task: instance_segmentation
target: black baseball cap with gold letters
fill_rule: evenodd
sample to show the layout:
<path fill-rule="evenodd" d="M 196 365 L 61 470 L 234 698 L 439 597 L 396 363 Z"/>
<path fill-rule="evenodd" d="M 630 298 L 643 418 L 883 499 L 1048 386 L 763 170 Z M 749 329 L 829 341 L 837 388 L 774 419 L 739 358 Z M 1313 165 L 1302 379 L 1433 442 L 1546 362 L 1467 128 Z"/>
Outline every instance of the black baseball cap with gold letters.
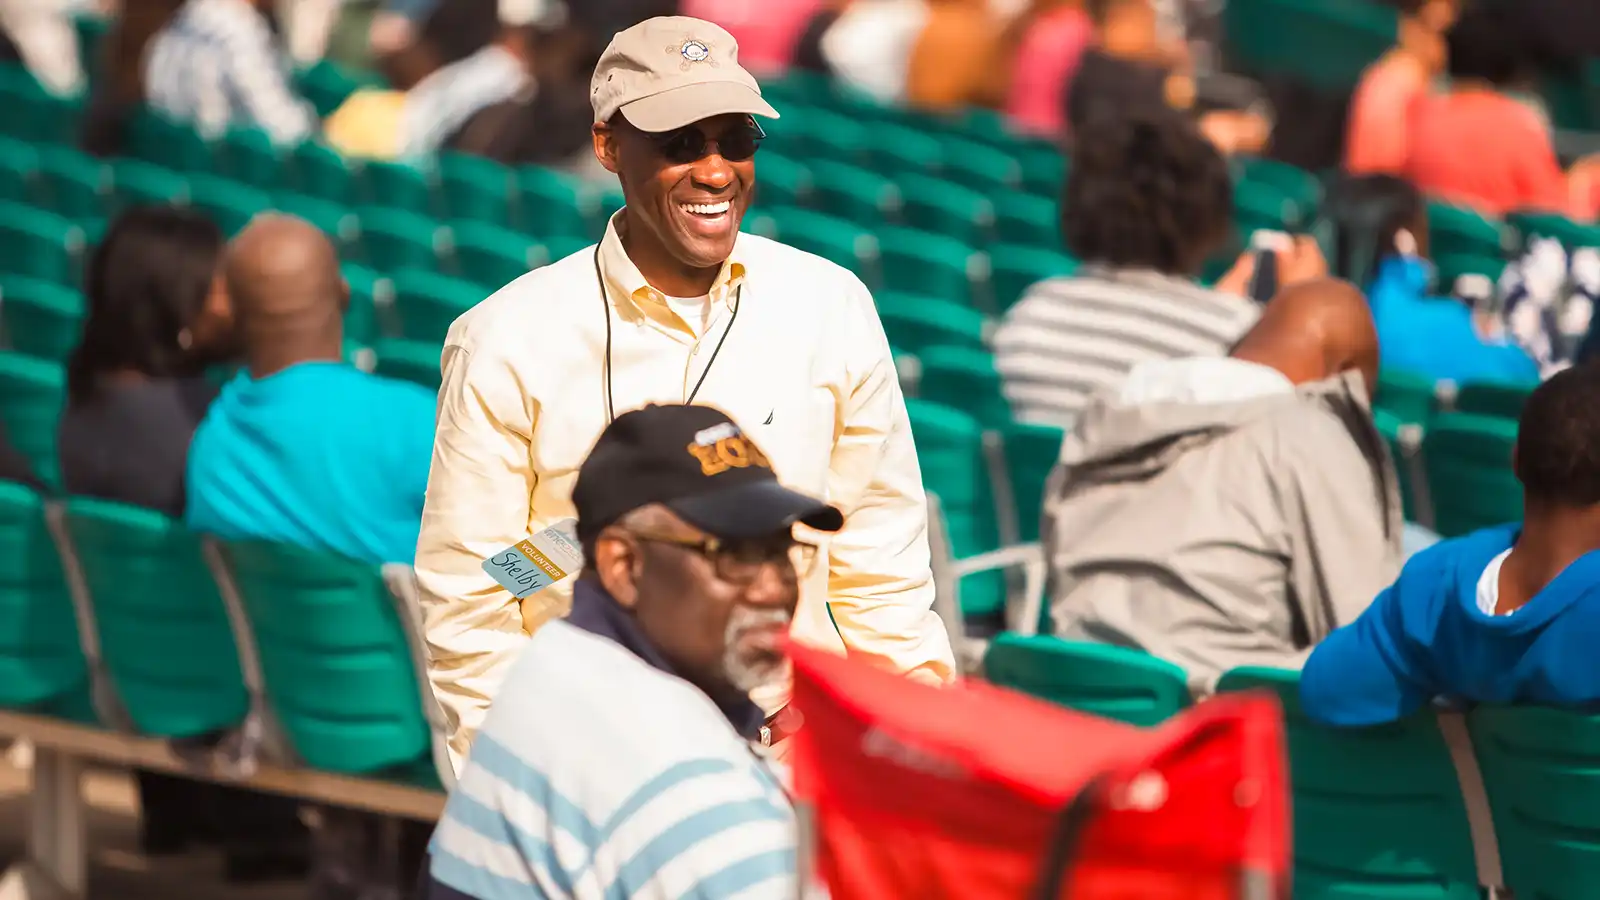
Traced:
<path fill-rule="evenodd" d="M 604 430 L 580 468 L 573 494 L 579 540 L 587 546 L 603 529 L 635 509 L 659 502 L 694 527 L 720 539 L 754 538 L 780 532 L 798 523 L 820 531 L 835 532 L 843 525 L 843 514 L 828 503 L 781 486 L 766 455 L 726 414 L 712 407 L 697 405 L 652 405 L 620 415 Z"/>

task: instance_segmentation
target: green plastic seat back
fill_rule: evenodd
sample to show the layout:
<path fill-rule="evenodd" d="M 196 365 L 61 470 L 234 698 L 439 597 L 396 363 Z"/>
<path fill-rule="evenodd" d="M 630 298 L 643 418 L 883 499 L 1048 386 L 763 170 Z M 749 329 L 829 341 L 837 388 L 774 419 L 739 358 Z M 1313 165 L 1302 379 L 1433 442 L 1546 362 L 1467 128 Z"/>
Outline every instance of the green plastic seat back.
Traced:
<path fill-rule="evenodd" d="M 1435 255 L 1433 260 L 1437 271 L 1437 292 L 1448 295 L 1454 291 L 1460 278 L 1466 275 L 1480 275 L 1489 279 L 1492 284 L 1496 284 L 1508 263 L 1502 256 L 1477 253 L 1452 253 L 1454 254 Z"/>
<path fill-rule="evenodd" d="M 360 225 L 358 217 L 349 209 L 337 203 L 290 191 L 281 191 L 272 195 L 271 202 L 274 209 L 303 219 L 325 233 L 334 243 L 342 257 L 352 255 L 359 243 Z"/>
<path fill-rule="evenodd" d="M 119 213 L 133 206 L 187 204 L 189 200 L 189 183 L 184 177 L 161 165 L 137 159 L 118 158 L 111 163 L 111 195 L 110 205 L 113 213 Z"/>
<path fill-rule="evenodd" d="M 1253 232 L 1261 230 L 1278 231 L 1291 231 L 1301 224 L 1296 204 L 1273 186 L 1245 181 L 1241 181 L 1234 186 L 1234 219 L 1241 238 L 1247 241 Z"/>
<path fill-rule="evenodd" d="M 1506 223 L 1516 230 L 1525 241 L 1537 237 L 1555 238 L 1569 249 L 1584 247 L 1600 247 L 1600 226 L 1575 221 L 1562 215 L 1550 213 L 1520 212 L 1507 215 Z"/>
<path fill-rule="evenodd" d="M 1432 200 L 1428 205 L 1430 252 L 1435 255 L 1448 254 L 1473 254 L 1503 258 L 1511 242 L 1510 233 L 1504 225 L 1469 208 Z"/>
<path fill-rule="evenodd" d="M 549 237 L 537 244 L 534 251 L 538 256 L 538 265 L 545 265 L 564 258 L 580 251 L 592 252 L 595 242 L 581 236 L 569 236 Z M 749 216 L 745 222 L 749 223 Z"/>
<path fill-rule="evenodd" d="M 53 145 L 53 150 L 73 147 L 80 132 L 80 124 L 85 105 L 86 95 L 81 93 L 75 96 L 58 96 L 48 90 L 20 65 L 4 65 L 4 72 L 0 74 L 0 109 L 5 110 L 3 127 L 10 136 L 19 137 L 35 143 Z"/>
<path fill-rule="evenodd" d="M 1401 370 L 1384 369 L 1379 372 L 1378 384 L 1374 399 L 1374 407 L 1390 412 L 1403 422 L 1425 424 L 1429 422 L 1434 414 L 1436 399 L 1436 385 L 1432 379 Z"/>
<path fill-rule="evenodd" d="M 428 214 L 436 208 L 435 197 L 436 172 L 430 166 L 404 161 L 367 160 L 360 166 L 359 179 L 360 191 L 358 195 L 364 205 L 397 208 Z"/>
<path fill-rule="evenodd" d="M 503 226 L 512 224 L 516 193 L 516 176 L 511 168 L 494 160 L 455 152 L 442 154 L 438 162 L 439 211 L 444 218 L 460 221 L 474 220 Z"/>
<path fill-rule="evenodd" d="M 369 347 L 384 334 L 383 319 L 379 309 L 392 306 L 394 289 L 391 281 L 374 270 L 356 263 L 343 263 L 341 271 L 350 289 L 350 305 L 344 316 L 345 338 L 361 346 Z"/>
<path fill-rule="evenodd" d="M 256 215 L 273 208 L 272 197 L 264 191 L 218 176 L 197 175 L 190 178 L 190 204 L 208 216 L 227 235 L 232 236 L 242 230 Z"/>
<path fill-rule="evenodd" d="M 1046 484 L 1059 458 L 1065 432 L 1062 428 L 1049 425 L 1015 422 L 1005 426 L 1002 432 L 1003 446 L 1018 516 L 1018 533 L 1023 542 L 1032 542 L 1039 538 Z"/>
<path fill-rule="evenodd" d="M 596 243 L 602 238 L 609 224 L 611 217 L 625 206 L 626 200 L 618 184 L 595 187 L 591 185 L 584 193 L 584 204 L 582 210 L 585 214 L 586 226 L 583 234 Z"/>
<path fill-rule="evenodd" d="M 1140 726 L 1155 726 L 1187 707 L 1190 696 L 1183 668 L 1135 649 L 1066 640 L 1050 635 L 1026 636 L 1005 632 L 994 639 L 984 657 L 984 677 L 991 683 L 1019 691 L 1079 711 Z"/>
<path fill-rule="evenodd" d="M 861 146 L 859 157 L 870 169 L 898 179 L 901 174 L 909 172 L 938 172 L 942 170 L 944 154 L 940 141 L 935 137 L 919 129 L 893 124 L 875 124 L 869 129 L 870 139 Z"/>
<path fill-rule="evenodd" d="M 25 485 L 0 481 L 0 708 L 44 713 L 89 723 L 94 722 L 88 668 L 82 652 L 73 605 L 57 552 L 46 526 L 42 498 Z"/>
<path fill-rule="evenodd" d="M 880 174 L 848 163 L 831 160 L 819 160 L 811 163 L 811 206 L 819 212 L 871 228 L 888 221 L 901 211 L 902 195 L 894 181 Z"/>
<path fill-rule="evenodd" d="M 223 600 L 201 554 L 199 538 L 179 522 L 154 511 L 98 500 L 76 497 L 65 502 L 66 523 L 93 603 L 103 659 L 122 704 L 139 733 L 170 738 L 195 737 L 235 726 L 243 720 L 249 706 L 237 649 Z"/>
<path fill-rule="evenodd" d="M 939 499 L 954 556 L 957 560 L 997 548 L 999 542 L 993 493 L 983 453 L 983 428 L 977 420 L 965 412 L 926 400 L 908 399 L 906 405 L 925 487 Z M 969 618 L 990 618 L 1004 609 L 1006 587 L 1003 572 L 988 572 L 964 577 L 959 585 L 962 613 Z"/>
<path fill-rule="evenodd" d="M 106 213 L 111 190 L 111 178 L 108 166 L 102 160 L 62 147 L 55 147 L 40 156 L 32 201 L 34 205 L 70 219 L 101 217 Z"/>
<path fill-rule="evenodd" d="M 867 144 L 886 141 L 876 126 L 870 129 L 847 116 L 821 109 L 810 109 L 784 114 L 783 118 L 763 127 L 768 128 L 775 146 L 781 153 L 810 163 L 817 160 L 826 159 L 861 163 L 891 176 L 897 169 L 884 170 L 872 164 L 866 154 Z"/>
<path fill-rule="evenodd" d="M 210 170 L 212 162 L 212 149 L 192 126 L 146 107 L 139 110 L 130 123 L 127 148 L 131 157 L 180 171 L 198 172 Z"/>
<path fill-rule="evenodd" d="M 257 645 L 269 702 L 297 754 L 315 769 L 365 775 L 408 764 L 429 753 L 431 744 L 405 634 L 377 567 L 305 549 L 254 541 L 226 542 L 223 547 Z"/>
<path fill-rule="evenodd" d="M 1464 413 L 1505 418 L 1514 422 L 1520 419 L 1524 407 L 1533 389 L 1531 385 L 1484 381 L 1471 381 L 1460 386 L 1455 402 L 1455 410 Z"/>
<path fill-rule="evenodd" d="M 877 231 L 881 276 L 880 290 L 926 295 L 969 306 L 975 306 L 975 287 L 980 263 L 969 245 L 949 237 L 908 228 L 884 228 Z"/>
<path fill-rule="evenodd" d="M 403 269 L 394 274 L 395 308 L 400 328 L 399 336 L 408 340 L 442 344 L 451 325 L 457 318 L 487 296 L 486 291 L 473 283 L 423 270 Z"/>
<path fill-rule="evenodd" d="M 806 206 L 810 204 L 816 180 L 811 170 L 807 165 L 772 151 L 762 151 L 758 157 L 757 164 L 758 173 L 755 202 L 764 206 Z"/>
<path fill-rule="evenodd" d="M 1319 209 L 1324 193 L 1323 185 L 1315 175 L 1292 164 L 1263 157 L 1236 157 L 1233 161 L 1239 180 L 1275 192 L 1291 204 L 1295 220 L 1302 223 L 1311 221 Z"/>
<path fill-rule="evenodd" d="M 367 265 L 382 271 L 396 271 L 403 268 L 435 269 L 441 252 L 444 247 L 444 230 L 430 218 L 401 209 L 378 207 L 364 207 L 357 210 L 361 228 L 362 259 Z"/>
<path fill-rule="evenodd" d="M 380 376 L 412 382 L 438 391 L 442 380 L 441 364 L 442 346 L 434 342 L 408 340 L 397 338 L 386 338 L 375 342 L 372 348 L 377 360 L 374 372 Z"/>
<path fill-rule="evenodd" d="M 524 234 L 482 222 L 455 222 L 452 226 L 453 236 L 454 271 L 460 277 L 477 285 L 485 297 L 541 264 L 544 251 L 537 242 Z"/>
<path fill-rule="evenodd" d="M 1394 8 L 1359 0 L 1231 0 L 1222 15 L 1227 57 L 1240 72 L 1257 77 L 1288 76 L 1322 90 L 1348 92 L 1356 86 L 1364 69 L 1396 43 L 1398 23 Z"/>
<path fill-rule="evenodd" d="M 919 355 L 936 346 L 950 346 L 984 352 L 988 320 L 983 314 L 952 301 L 918 295 L 884 292 L 876 297 L 877 309 L 890 343 L 897 348 Z"/>
<path fill-rule="evenodd" d="M 1016 303 L 1030 287 L 1046 279 L 1073 275 L 1078 269 L 1077 261 L 1059 252 L 1027 246 L 999 245 L 989 250 L 990 284 L 996 311 L 1003 313 Z"/>
<path fill-rule="evenodd" d="M 21 140 L 10 138 L 0 138 L 0 201 L 15 202 L 27 202 L 31 196 L 39 167 L 39 154 L 34 146 Z"/>
<path fill-rule="evenodd" d="M 311 139 L 295 147 L 286 161 L 285 186 L 303 194 L 346 205 L 352 205 L 357 201 L 356 172 L 338 151 L 327 145 Z"/>
<path fill-rule="evenodd" d="M 998 191 L 992 195 L 995 208 L 995 233 L 999 241 L 1006 244 L 1045 249 L 1055 251 L 1062 246 L 1059 219 L 1059 205 L 1055 200 L 1017 191 Z"/>
<path fill-rule="evenodd" d="M 49 212 L 16 204 L 0 203 L 0 270 L 8 274 L 27 276 L 66 285 L 79 285 L 81 277 L 81 266 L 85 250 L 84 230 L 68 220 Z"/>
<path fill-rule="evenodd" d="M 56 438 L 57 427 L 65 402 L 65 372 L 60 364 L 27 356 L 16 352 L 0 351 L 0 417 L 10 440 L 18 452 L 28 460 L 35 474 L 48 485 L 55 486 L 59 484 Z"/>
<path fill-rule="evenodd" d="M 1251 668 L 1227 672 L 1218 683 L 1218 691 L 1266 690 L 1276 694 L 1284 711 L 1292 791 L 1293 880 L 1295 900 L 1339 900 L 1362 897 L 1380 897 L 1398 900 L 1476 900 L 1480 897 L 1465 809 L 1449 753 L 1433 716 L 1429 712 L 1389 725 L 1359 729 L 1335 729 L 1318 726 L 1306 717 L 1299 703 L 1298 672 Z"/>
<path fill-rule="evenodd" d="M 992 240 L 995 224 L 995 209 L 988 197 L 978 191 L 941 179 L 918 174 L 902 174 L 895 177 L 902 194 L 902 219 L 910 227 L 957 240 L 972 246 L 983 246 Z"/>
<path fill-rule="evenodd" d="M 1407 424 L 1393 413 L 1385 409 L 1378 408 L 1373 411 L 1374 423 L 1383 439 L 1396 466 L 1405 520 L 1409 522 L 1417 521 L 1416 486 L 1413 482 L 1411 466 L 1404 464 L 1404 450 L 1401 443 L 1401 430 Z"/>
<path fill-rule="evenodd" d="M 1011 191 L 1020 188 L 1022 183 L 1022 168 L 1015 156 L 984 143 L 959 137 L 947 136 L 942 138 L 943 178 L 991 197 L 1001 191 Z"/>
<path fill-rule="evenodd" d="M 1518 896 L 1570 900 L 1592 896 L 1600 877 L 1600 847 L 1583 837 L 1600 828 L 1600 779 L 1594 776 L 1600 764 L 1600 719 L 1582 713 L 1533 707 L 1485 707 L 1468 714 L 1469 727 L 1490 803 L 1507 885 Z"/>
<path fill-rule="evenodd" d="M 1011 422 L 1010 409 L 1002 393 L 999 373 L 995 370 L 993 356 L 987 350 L 964 346 L 928 346 L 917 353 L 921 363 L 921 374 L 917 394 L 923 399 L 961 410 L 973 416 L 986 428 L 1003 428 Z"/>
<path fill-rule="evenodd" d="M 518 217 L 521 230 L 541 239 L 562 236 L 588 236 L 588 219 L 586 208 L 590 200 L 582 184 L 576 179 L 549 169 L 535 166 L 524 166 L 517 175 L 519 197 Z"/>
<path fill-rule="evenodd" d="M 812 211 L 782 207 L 770 209 L 750 225 L 753 231 L 762 234 L 760 218 L 770 221 L 774 230 L 772 234 L 766 234 L 794 247 L 820 256 L 855 272 L 858 276 L 871 271 L 879 259 L 879 243 L 872 233 L 849 221 Z"/>
<path fill-rule="evenodd" d="M 48 282 L 17 276 L 0 276 L 0 325 L 12 349 L 24 354 L 63 363 L 79 341 L 84 313 L 83 297 L 76 290 Z"/>
<path fill-rule="evenodd" d="M 218 174 L 265 191 L 276 189 L 283 183 L 285 163 L 282 153 L 265 130 L 253 127 L 233 127 L 218 140 L 215 152 Z"/>
<path fill-rule="evenodd" d="M 1014 151 L 1022 167 L 1023 188 L 1029 192 L 1058 203 L 1063 195 L 1066 182 L 1070 169 L 1070 160 L 1061 148 L 1048 141 L 1036 140 L 1019 144 Z"/>
<path fill-rule="evenodd" d="M 298 93 L 309 101 L 315 107 L 319 118 L 325 118 L 340 107 L 355 91 L 364 87 L 381 87 L 384 80 L 374 75 L 343 67 L 329 60 L 321 60 L 299 72 L 295 80 Z"/>
<path fill-rule="evenodd" d="M 1433 529 L 1443 537 L 1454 537 L 1484 528 L 1522 519 L 1522 490 L 1510 463 L 1518 429 L 1517 421 L 1491 416 L 1479 416 L 1468 413 L 1440 413 L 1430 425 L 1423 440 L 1423 455 L 1435 520 Z"/>

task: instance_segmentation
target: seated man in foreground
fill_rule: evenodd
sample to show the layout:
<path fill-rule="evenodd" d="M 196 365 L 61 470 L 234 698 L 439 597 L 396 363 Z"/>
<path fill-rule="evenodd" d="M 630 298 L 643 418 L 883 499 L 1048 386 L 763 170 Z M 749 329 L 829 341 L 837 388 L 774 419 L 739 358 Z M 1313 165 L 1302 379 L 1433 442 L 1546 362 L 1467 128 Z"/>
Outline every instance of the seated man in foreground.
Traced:
<path fill-rule="evenodd" d="M 1045 506 L 1044 548 L 1049 555 L 1051 612 L 1055 632 L 1065 637 L 1143 649 L 1187 668 L 1196 693 L 1208 692 L 1222 673 L 1237 666 L 1298 667 L 1309 649 L 1339 626 L 1354 620 L 1398 570 L 1402 526 L 1396 473 L 1370 415 L 1369 392 L 1376 379 L 1377 347 L 1372 321 L 1361 292 L 1343 281 L 1320 279 L 1285 288 L 1228 356 L 1142 363 L 1121 387 L 1100 393 L 1067 437 Z"/>
<path fill-rule="evenodd" d="M 1600 477 L 1600 364 L 1589 363 L 1560 372 L 1533 392 L 1522 413 L 1512 466 L 1524 490 L 1524 521 L 1441 542 L 1418 555 L 1355 623 L 1337 631 L 1313 652 L 1302 673 L 1301 698 L 1307 715 L 1325 724 L 1355 726 L 1377 724 L 1402 718 L 1436 698 L 1464 702 L 1525 703 L 1565 707 L 1587 706 L 1600 700 L 1600 663 L 1595 644 L 1600 631 Z"/>
<path fill-rule="evenodd" d="M 570 616 L 544 625 L 528 642 L 489 711 L 432 842 L 427 900 L 491 900 L 515 896 L 563 898 L 792 897 L 795 892 L 796 823 L 785 791 L 751 743 L 776 743 L 749 691 L 783 674 L 782 647 L 814 547 L 794 541 L 795 523 L 831 533 L 844 523 L 838 509 L 782 487 L 759 449 L 721 411 L 700 406 L 651 406 L 619 416 L 601 435 L 578 474 L 573 497 L 585 564 L 575 585 Z"/>

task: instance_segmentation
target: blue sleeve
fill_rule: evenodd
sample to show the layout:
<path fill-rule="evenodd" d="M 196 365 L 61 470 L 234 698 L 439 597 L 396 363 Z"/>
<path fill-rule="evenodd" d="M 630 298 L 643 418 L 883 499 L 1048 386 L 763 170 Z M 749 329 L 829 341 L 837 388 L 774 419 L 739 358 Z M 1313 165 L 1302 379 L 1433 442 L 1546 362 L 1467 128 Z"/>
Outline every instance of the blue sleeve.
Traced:
<path fill-rule="evenodd" d="M 1315 648 L 1303 668 L 1300 684 L 1301 706 L 1313 721 L 1332 726 L 1366 726 L 1399 720 L 1422 706 L 1433 694 L 1406 633 L 1398 590 L 1393 586 L 1383 591 L 1355 622 L 1336 630 Z"/>

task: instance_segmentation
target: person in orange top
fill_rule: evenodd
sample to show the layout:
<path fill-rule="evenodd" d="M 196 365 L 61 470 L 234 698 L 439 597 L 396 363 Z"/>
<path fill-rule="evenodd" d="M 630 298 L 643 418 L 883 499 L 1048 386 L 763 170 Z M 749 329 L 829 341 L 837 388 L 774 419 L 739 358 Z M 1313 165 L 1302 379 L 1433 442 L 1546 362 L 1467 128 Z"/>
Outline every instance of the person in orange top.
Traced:
<path fill-rule="evenodd" d="M 1405 167 L 1409 151 L 1410 119 L 1417 103 L 1426 96 L 1435 79 L 1444 71 L 1446 58 L 1444 34 L 1455 21 L 1458 11 L 1458 0 L 1409 0 L 1403 3 L 1398 44 L 1365 71 L 1352 99 L 1347 130 L 1345 170 L 1354 175 L 1399 174 Z"/>

